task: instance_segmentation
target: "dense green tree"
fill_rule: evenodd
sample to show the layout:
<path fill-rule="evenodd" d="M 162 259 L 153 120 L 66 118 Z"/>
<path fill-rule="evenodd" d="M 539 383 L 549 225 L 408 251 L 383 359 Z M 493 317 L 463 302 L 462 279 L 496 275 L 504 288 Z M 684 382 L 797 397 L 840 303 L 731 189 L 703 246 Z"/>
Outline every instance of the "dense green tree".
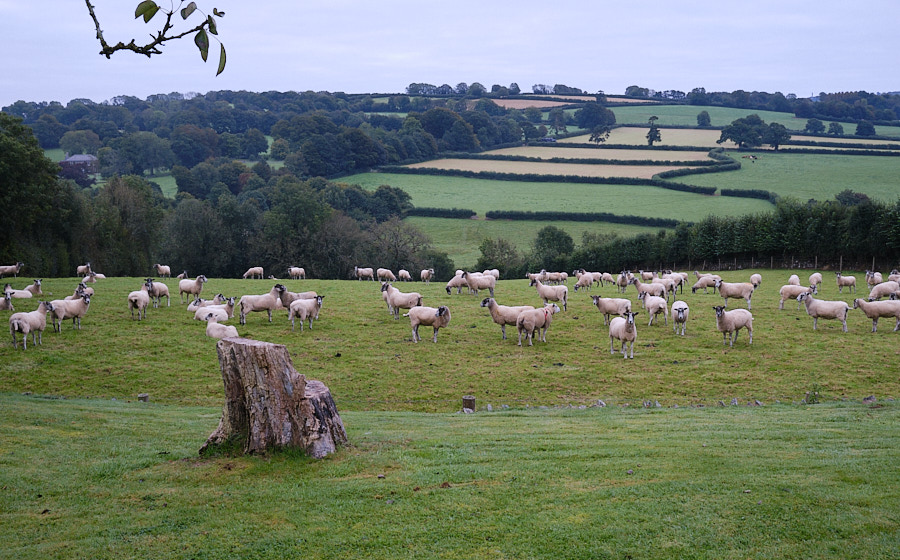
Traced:
<path fill-rule="evenodd" d="M 649 97 L 649 89 L 640 87 L 635 85 L 627 87 L 625 91 L 625 95 L 631 97 Z"/>
<path fill-rule="evenodd" d="M 704 110 L 697 114 L 697 125 L 700 127 L 707 127 L 711 126 L 711 118 L 709 112 Z"/>
<path fill-rule="evenodd" d="M 67 129 L 66 125 L 59 122 L 56 117 L 50 114 L 42 114 L 36 121 L 30 124 L 34 135 L 38 140 L 41 146 L 46 149 L 50 149 L 59 147 L 59 141 Z"/>
<path fill-rule="evenodd" d="M 268 142 L 264 134 L 258 128 L 250 128 L 241 136 L 241 157 L 248 159 L 257 159 L 260 154 L 268 151 Z"/>
<path fill-rule="evenodd" d="M 441 145 L 446 150 L 453 151 L 470 152 L 477 151 L 480 146 L 479 141 L 475 135 L 471 125 L 460 119 L 454 122 L 441 139 Z"/>
<path fill-rule="evenodd" d="M 485 238 L 479 246 L 480 255 L 475 265 L 476 270 L 495 269 L 499 270 L 502 278 L 520 277 L 524 272 L 525 258 L 510 241 L 503 238 L 494 239 Z"/>
<path fill-rule="evenodd" d="M 574 242 L 571 236 L 563 230 L 555 226 L 545 226 L 539 230 L 533 244 L 533 252 L 536 265 L 547 270 L 566 270 L 568 258 L 574 250 Z"/>
<path fill-rule="evenodd" d="M 60 138 L 60 148 L 69 154 L 89 154 L 96 155 L 98 151 L 103 145 L 98 135 L 92 131 L 88 130 L 79 130 L 75 131 L 68 131 Z"/>
<path fill-rule="evenodd" d="M 117 151 L 120 157 L 128 161 L 131 165 L 132 172 L 141 173 L 148 171 L 152 174 L 159 169 L 170 168 L 177 159 L 170 147 L 170 142 L 160 138 L 155 133 L 142 131 L 116 138 L 111 144 L 113 148 Z"/>
<path fill-rule="evenodd" d="M 855 135 L 860 136 L 872 136 L 876 135 L 876 131 L 874 125 L 870 121 L 866 120 L 860 120 L 857 124 Z"/>
<path fill-rule="evenodd" d="M 757 147 L 763 144 L 763 135 L 766 129 L 766 125 L 758 115 L 752 113 L 752 115 L 734 120 L 731 124 L 724 126 L 716 143 L 722 143 L 729 140 L 737 144 L 739 148 L 750 148 Z"/>
<path fill-rule="evenodd" d="M 839 135 L 843 135 L 844 131 L 843 127 L 840 123 L 836 122 L 830 122 L 828 128 L 828 134 L 837 136 Z"/>
<path fill-rule="evenodd" d="M 567 133 L 566 114 L 562 108 L 554 108 L 549 111 L 548 117 L 549 127 L 556 135 Z"/>
<path fill-rule="evenodd" d="M 659 118 L 655 116 L 651 116 L 648 120 L 649 125 L 649 129 L 646 136 L 649 146 L 651 146 L 656 142 L 662 142 L 661 135 L 658 125 L 657 126 L 656 122 Z"/>
<path fill-rule="evenodd" d="M 170 146 L 178 161 L 181 165 L 190 168 L 218 154 L 218 136 L 212 128 L 204 128 L 188 124 L 175 127 L 170 136 Z"/>
<path fill-rule="evenodd" d="M 606 125 L 598 125 L 592 129 L 590 134 L 589 141 L 599 144 L 606 141 L 609 137 L 611 132 L 611 128 Z"/>
<path fill-rule="evenodd" d="M 820 119 L 815 118 L 808 119 L 804 129 L 807 132 L 813 134 L 820 134 L 824 133 L 826 129 L 824 124 Z"/>
<path fill-rule="evenodd" d="M 574 115 L 575 121 L 579 128 L 590 130 L 597 126 L 603 125 L 608 126 L 614 125 L 616 122 L 615 114 L 601 104 L 596 102 L 587 102 L 580 109 L 576 110 Z"/>
<path fill-rule="evenodd" d="M 775 151 L 786 141 L 790 139 L 791 135 L 785 126 L 779 123 L 770 123 L 766 129 L 762 137 L 763 143 L 770 145 Z"/>
<path fill-rule="evenodd" d="M 528 107 L 524 109 L 523 113 L 525 117 L 528 121 L 532 123 L 537 124 L 541 123 L 543 119 L 543 113 L 540 108 L 534 107 Z"/>

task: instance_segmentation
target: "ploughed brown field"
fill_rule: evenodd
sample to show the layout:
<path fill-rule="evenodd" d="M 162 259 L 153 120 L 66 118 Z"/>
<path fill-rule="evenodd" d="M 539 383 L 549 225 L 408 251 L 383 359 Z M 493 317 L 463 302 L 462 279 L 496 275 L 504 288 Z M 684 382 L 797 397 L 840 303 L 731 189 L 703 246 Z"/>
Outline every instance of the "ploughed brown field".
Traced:
<path fill-rule="evenodd" d="M 566 148 L 547 146 L 522 146 L 488 151 L 487 153 L 493 155 L 507 155 L 531 157 L 546 159 L 558 158 L 575 159 L 641 160 L 662 161 L 702 161 L 708 159 L 708 151 L 665 151 L 635 150 L 611 148 Z"/>
<path fill-rule="evenodd" d="M 687 166 L 651 165 L 623 165 L 577 164 L 487 160 L 461 159 L 440 159 L 409 165 L 409 168 L 449 169 L 479 172 L 483 171 L 516 174 L 563 175 L 595 177 L 621 177 L 650 179 L 653 175 L 669 170 L 683 168 Z"/>

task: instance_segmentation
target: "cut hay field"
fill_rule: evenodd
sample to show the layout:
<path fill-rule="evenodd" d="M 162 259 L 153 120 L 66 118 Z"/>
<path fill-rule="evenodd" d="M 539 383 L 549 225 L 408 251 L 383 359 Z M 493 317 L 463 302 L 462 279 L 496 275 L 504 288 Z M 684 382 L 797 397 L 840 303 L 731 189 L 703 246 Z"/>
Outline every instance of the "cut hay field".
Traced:
<path fill-rule="evenodd" d="M 530 107 L 534 107 L 544 109 L 559 107 L 567 105 L 571 105 L 573 101 L 566 100 L 556 101 L 551 101 L 544 99 L 536 100 L 522 99 L 491 99 L 495 104 L 506 109 L 517 109 L 522 110 Z M 472 104 L 474 107 L 475 100 Z"/>
<path fill-rule="evenodd" d="M 562 163 L 471 159 L 452 158 L 431 160 L 406 166 L 415 169 L 445 169 L 478 172 L 490 172 L 514 174 L 522 174 L 597 177 L 620 177 L 648 179 L 661 172 L 672 170 L 689 168 L 686 166 L 662 165 L 626 165 L 604 164 Z"/>
<path fill-rule="evenodd" d="M 483 217 L 488 210 L 549 210 L 573 212 L 609 212 L 615 214 L 667 218 L 677 214 L 684 220 L 692 221 L 702 219 L 709 215 L 734 216 L 769 210 L 771 206 L 767 201 L 699 195 L 646 186 L 510 181 L 497 181 L 446 176 L 379 173 L 366 173 L 343 177 L 342 182 L 359 185 L 373 192 L 382 183 L 401 188 L 411 195 L 414 206 L 445 208 L 470 208 Z"/>
<path fill-rule="evenodd" d="M 714 148 L 719 147 L 734 149 L 738 146 L 730 141 L 720 144 L 716 143 L 722 133 L 718 130 L 686 129 L 660 129 L 661 141 L 654 146 L 690 146 Z M 606 144 L 613 145 L 647 145 L 646 135 L 649 128 L 639 127 L 619 127 L 613 129 Z M 559 143 L 589 143 L 589 133 L 558 140 Z"/>
<path fill-rule="evenodd" d="M 594 234 L 616 234 L 625 238 L 644 233 L 657 233 L 661 228 L 599 222 L 492 220 L 477 219 L 471 220 L 419 217 L 407 217 L 405 221 L 421 229 L 433 242 L 434 248 L 448 254 L 458 268 L 472 269 L 481 255 L 479 247 L 484 239 L 505 239 L 524 252 L 529 250 L 540 229 L 549 226 L 554 226 L 566 232 L 579 244 L 586 232 Z"/>
<path fill-rule="evenodd" d="M 763 189 L 775 192 L 782 196 L 791 196 L 803 201 L 810 199 L 826 200 L 847 188 L 892 204 L 900 195 L 898 180 L 900 173 L 900 157 L 773 153 L 762 153 L 754 163 L 744 162 L 740 170 L 710 175 L 695 175 L 671 180 L 693 185 L 740 189 Z M 736 152 L 732 156 L 739 159 L 741 154 Z"/>
<path fill-rule="evenodd" d="M 608 148 L 600 146 L 596 148 L 560 148 L 544 146 L 520 146 L 486 151 L 485 154 L 520 156 L 545 159 L 604 159 L 625 161 L 629 160 L 634 161 L 644 160 L 659 161 L 704 161 L 709 159 L 709 151 L 683 151 L 671 152 L 651 150 Z"/>

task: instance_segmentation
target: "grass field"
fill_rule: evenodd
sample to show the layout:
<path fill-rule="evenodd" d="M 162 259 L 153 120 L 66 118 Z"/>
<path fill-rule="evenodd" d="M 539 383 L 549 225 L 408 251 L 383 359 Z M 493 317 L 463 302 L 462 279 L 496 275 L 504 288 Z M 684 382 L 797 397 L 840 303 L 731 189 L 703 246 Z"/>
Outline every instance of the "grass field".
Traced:
<path fill-rule="evenodd" d="M 772 206 L 766 201 L 698 195 L 652 187 L 628 185 L 605 185 L 562 183 L 534 183 L 515 181 L 496 181 L 458 177 L 380 173 L 365 173 L 342 178 L 342 182 L 357 184 L 372 191 L 384 183 L 401 188 L 411 195 L 412 203 L 417 206 L 447 208 L 470 208 L 482 216 L 489 210 L 550 210 L 576 212 L 607 212 L 624 215 L 636 215 L 667 218 L 678 213 L 681 219 L 690 221 L 702 219 L 709 215 L 733 216 L 769 210 Z"/>
<path fill-rule="evenodd" d="M 666 171 L 687 168 L 687 166 L 661 165 L 628 165 L 606 164 L 566 163 L 470 159 L 454 158 L 450 159 L 437 159 L 411 165 L 407 167 L 421 169 L 447 169 L 477 172 L 493 172 L 515 174 L 523 174 L 598 177 L 620 177 L 650 179 L 656 174 Z"/>

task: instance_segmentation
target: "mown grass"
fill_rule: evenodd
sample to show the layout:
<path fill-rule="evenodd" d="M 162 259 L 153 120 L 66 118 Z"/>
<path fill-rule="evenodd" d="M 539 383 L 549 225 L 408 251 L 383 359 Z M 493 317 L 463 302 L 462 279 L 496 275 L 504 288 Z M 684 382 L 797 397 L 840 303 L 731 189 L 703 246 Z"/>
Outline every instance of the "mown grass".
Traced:
<path fill-rule="evenodd" d="M 770 210 L 771 206 L 767 201 L 699 195 L 646 186 L 626 185 L 607 185 L 514 181 L 497 181 L 446 176 L 379 173 L 364 173 L 345 177 L 340 181 L 374 190 L 383 183 L 400 188 L 410 194 L 414 206 L 446 208 L 468 208 L 483 216 L 488 210 L 531 210 L 579 212 L 609 212 L 614 214 L 669 218 L 676 216 L 685 221 L 701 220 L 709 215 L 734 216 Z"/>
<path fill-rule="evenodd" d="M 292 332 L 285 311 L 277 311 L 271 324 L 264 313 L 251 313 L 245 326 L 237 325 L 242 336 L 287 345 L 298 371 L 328 384 L 343 410 L 453 411 L 460 408 L 461 395 L 475 395 L 484 406 L 586 405 L 599 399 L 620 403 L 652 399 L 667 405 L 711 404 L 732 399 L 799 402 L 813 384 L 822 387 L 823 400 L 868 396 L 897 397 L 900 385 L 895 367 L 900 351 L 892 320 L 882 320 L 879 333 L 871 333 L 871 322 L 859 311 L 851 311 L 848 334 L 834 321 L 820 321 L 818 332 L 812 330 L 811 319 L 791 301 L 778 311 L 778 291 L 791 271 L 762 271 L 764 282 L 753 298 L 755 329 L 752 347 L 743 331 L 733 349 L 724 346 L 716 329 L 712 306 L 723 302 L 719 295 L 686 293 L 679 296 L 691 306 L 691 321 L 684 339 L 662 324 L 647 327 L 647 314 L 638 315 L 638 337 L 633 361 L 610 355 L 607 329 L 587 293 L 570 291 L 569 309 L 556 317 L 544 343 L 531 347 L 517 347 L 514 327 L 507 327 L 508 341 L 502 341 L 499 330 L 479 303 L 487 295 L 446 294 L 443 282 L 402 286 L 403 291 L 420 291 L 427 306 L 449 305 L 452 313 L 451 325 L 439 333 L 437 345 L 430 342 L 431 329 L 422 328 L 423 343 L 413 344 L 408 319 L 393 320 L 388 314 L 376 282 L 307 280 L 285 282 L 292 291 L 314 290 L 325 296 L 325 305 L 312 331 Z M 9 338 L 0 348 L 0 391 L 82 397 L 134 399 L 138 393 L 149 393 L 153 402 L 213 406 L 221 401 L 222 388 L 214 341 L 204 336 L 205 326 L 178 304 L 149 311 L 145 322 L 130 321 L 125 295 L 139 286 L 139 279 L 102 279 L 80 332 L 67 323 L 61 333 L 45 332 L 42 347 L 14 350 Z M 541 305 L 535 290 L 524 280 L 501 280 L 495 292 L 497 301 L 509 305 Z M 234 295 L 268 292 L 273 281 L 212 278 L 204 293 Z M 76 279 L 44 279 L 44 290 L 60 297 L 70 292 Z M 852 301 L 852 294 L 837 294 L 833 278 L 822 289 L 820 298 Z M 751 271 L 722 273 L 726 280 L 746 280 Z M 615 287 L 595 288 L 589 293 L 616 296 Z M 34 301 L 16 300 L 18 310 L 36 308 Z M 626 296 L 640 309 L 633 286 Z M 730 307 L 745 307 L 745 303 L 730 300 Z"/>
<path fill-rule="evenodd" d="M 581 410 L 516 410 L 470 415 L 447 414 L 342 412 L 351 445 L 318 462 L 287 451 L 260 457 L 198 457 L 197 450 L 218 422 L 219 409 L 95 400 L 55 400 L 0 395 L 0 537 L 5 541 L 3 556 L 22 560 L 50 558 L 526 558 L 791 558 L 894 558 L 898 538 L 896 468 L 898 441 L 896 404 L 829 403 L 806 407 L 788 406 L 657 409 L 612 407 Z"/>

